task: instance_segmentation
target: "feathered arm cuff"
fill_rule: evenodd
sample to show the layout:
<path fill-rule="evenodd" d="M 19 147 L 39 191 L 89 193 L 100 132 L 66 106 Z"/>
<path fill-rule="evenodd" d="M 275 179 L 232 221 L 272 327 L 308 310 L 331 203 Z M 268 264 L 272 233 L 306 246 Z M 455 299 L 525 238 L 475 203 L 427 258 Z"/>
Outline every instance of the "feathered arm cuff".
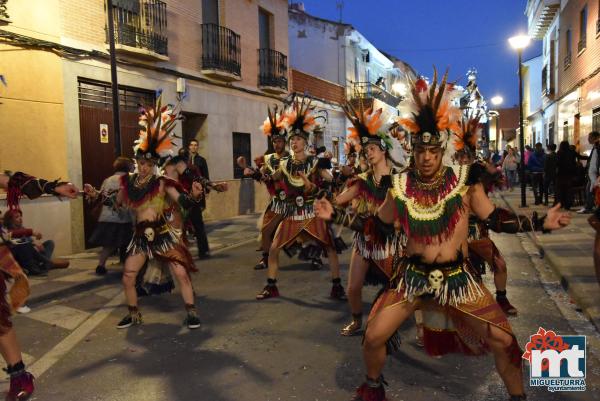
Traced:
<path fill-rule="evenodd" d="M 498 233 L 515 233 L 522 232 L 541 231 L 546 234 L 551 231 L 543 229 L 545 218 L 546 216 L 539 217 L 537 212 L 533 212 L 531 218 L 522 215 L 518 215 L 506 209 L 496 207 L 494 210 L 484 221 L 486 227 Z"/>
<path fill-rule="evenodd" d="M 58 196 L 55 190 L 57 186 L 67 183 L 58 180 L 50 181 L 37 178 L 22 172 L 18 172 L 12 173 L 7 171 L 5 172 L 9 177 L 7 193 L 7 202 L 9 209 L 18 209 L 19 200 L 24 195 L 31 199 L 39 198 L 42 194 L 49 194 Z"/>

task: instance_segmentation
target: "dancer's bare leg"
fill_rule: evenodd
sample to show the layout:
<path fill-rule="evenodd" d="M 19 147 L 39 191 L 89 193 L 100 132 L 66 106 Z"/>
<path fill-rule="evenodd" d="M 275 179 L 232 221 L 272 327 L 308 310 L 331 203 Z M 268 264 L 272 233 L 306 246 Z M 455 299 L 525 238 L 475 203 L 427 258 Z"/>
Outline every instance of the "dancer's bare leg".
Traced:
<path fill-rule="evenodd" d="M 511 363 L 511 356 L 507 351 L 512 344 L 514 339 L 510 334 L 498 327 L 469 315 L 465 315 L 465 323 L 482 338 L 484 338 L 486 343 L 492 351 L 494 357 L 496 368 L 510 395 L 520 395 L 524 394 L 522 371 L 521 367 Z"/>
<path fill-rule="evenodd" d="M 125 263 L 122 281 L 123 283 L 125 295 L 128 306 L 137 306 L 138 302 L 136 289 L 135 287 L 137 274 L 143 266 L 146 260 L 146 254 L 136 254 L 134 255 L 129 255 L 126 260 Z"/>
<path fill-rule="evenodd" d="M 363 313 L 362 312 L 362 290 L 365 277 L 369 267 L 369 263 L 353 249 L 351 257 L 348 278 L 348 301 L 352 315 Z"/>
<path fill-rule="evenodd" d="M 170 263 L 169 266 L 172 276 L 177 280 L 179 284 L 182 297 L 186 305 L 195 305 L 194 293 L 191 280 L 189 275 L 185 268 L 181 264 L 177 263 Z"/>
<path fill-rule="evenodd" d="M 384 309 L 375 317 L 369 321 L 364 339 L 363 348 L 363 355 L 368 377 L 375 380 L 380 376 L 384 366 L 386 358 L 386 342 L 409 316 L 413 314 L 416 308 L 416 303 L 403 302 Z"/>
<path fill-rule="evenodd" d="M 10 328 L 7 332 L 0 337 L 0 353 L 8 365 L 13 365 L 17 363 L 22 360 L 21 350 L 18 342 L 14 328 Z"/>

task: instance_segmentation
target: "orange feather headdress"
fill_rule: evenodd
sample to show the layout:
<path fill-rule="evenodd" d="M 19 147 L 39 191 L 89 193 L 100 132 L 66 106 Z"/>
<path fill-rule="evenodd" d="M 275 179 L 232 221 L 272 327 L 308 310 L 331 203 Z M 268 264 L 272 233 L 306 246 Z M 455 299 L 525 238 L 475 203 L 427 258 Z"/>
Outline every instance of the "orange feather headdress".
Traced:
<path fill-rule="evenodd" d="M 348 128 L 349 132 L 347 138 L 362 147 L 369 143 L 375 143 L 385 150 L 392 149 L 392 144 L 391 139 L 387 133 L 387 129 L 384 125 L 384 121 L 382 115 L 383 109 L 373 110 L 372 107 L 365 109 L 362 103 L 359 104 L 358 111 L 351 103 L 347 102 L 342 107 L 347 117 L 354 127 Z"/>
<path fill-rule="evenodd" d="M 477 114 L 465 115 L 458 125 L 457 129 L 454 133 L 454 146 L 456 153 L 455 155 L 458 156 L 462 154 L 470 157 L 474 157 L 476 153 L 477 143 L 481 129 L 479 123 L 482 114 L 478 111 Z"/>
<path fill-rule="evenodd" d="M 319 122 L 319 120 L 326 120 L 325 116 L 315 113 L 314 109 L 309 99 L 303 98 L 301 101 L 295 100 L 288 110 L 285 114 L 285 122 L 287 126 L 287 131 L 288 139 L 294 136 L 299 136 L 308 141 L 310 136 L 322 132 L 324 128 Z"/>
<path fill-rule="evenodd" d="M 269 106 L 267 109 L 267 118 L 260 127 L 265 135 L 269 136 L 273 140 L 277 138 L 281 138 L 285 140 L 287 124 L 286 123 L 286 115 L 282 112 L 278 112 L 278 106 L 276 105 L 271 109 Z"/>
<path fill-rule="evenodd" d="M 171 141 L 172 137 L 172 132 L 176 125 L 177 121 L 181 119 L 180 115 L 174 106 L 170 105 L 162 105 L 162 95 L 157 99 L 155 108 L 140 108 L 139 124 L 140 128 L 139 135 L 139 139 L 135 141 L 134 151 L 136 158 L 141 158 L 151 160 L 158 162 L 166 158 L 171 152 L 173 145 Z"/>
<path fill-rule="evenodd" d="M 397 121 L 403 128 L 411 134 L 411 142 L 414 146 L 419 144 L 445 147 L 450 133 L 458 131 L 458 124 L 461 114 L 459 109 L 451 104 L 449 89 L 452 85 L 447 82 L 448 71 L 446 71 L 440 84 L 438 78 L 437 71 L 434 66 L 434 75 L 432 83 L 429 86 L 424 79 L 420 78 L 416 81 L 411 83 L 411 96 L 407 100 L 411 109 L 411 116 L 407 118 L 402 118 Z"/>

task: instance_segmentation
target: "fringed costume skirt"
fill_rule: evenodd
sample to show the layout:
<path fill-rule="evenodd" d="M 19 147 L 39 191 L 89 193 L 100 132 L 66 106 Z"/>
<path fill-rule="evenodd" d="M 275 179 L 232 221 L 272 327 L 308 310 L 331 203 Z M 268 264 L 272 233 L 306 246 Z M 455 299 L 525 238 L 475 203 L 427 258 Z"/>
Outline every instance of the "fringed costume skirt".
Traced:
<path fill-rule="evenodd" d="M 279 225 L 275 234 L 275 241 L 277 242 L 279 249 L 289 246 L 295 242 L 299 242 L 303 243 L 312 240 L 316 241 L 322 248 L 333 247 L 333 240 L 331 230 L 326 221 L 316 217 L 314 215 L 306 215 L 301 218 L 294 216 L 286 217 Z"/>
<path fill-rule="evenodd" d="M 129 255 L 142 254 L 147 255 L 148 263 L 140 274 L 144 277 L 141 286 L 148 294 L 158 294 L 171 291 L 174 287 L 173 279 L 169 269 L 170 264 L 181 265 L 188 274 L 197 271 L 191 254 L 181 239 L 181 231 L 172 227 L 164 218 L 156 221 L 142 221 L 136 225 L 134 234 L 128 248 Z"/>
<path fill-rule="evenodd" d="M 470 328 L 466 319 L 474 318 L 501 329 L 513 337 L 512 344 L 506 350 L 513 364 L 520 366 L 522 354 L 507 318 L 486 287 L 474 280 L 470 273 L 472 266 L 461 258 L 454 262 L 439 264 L 423 264 L 418 257 L 404 258 L 395 270 L 392 280 L 388 289 L 382 292 L 375 302 L 369 316 L 369 322 L 383 310 L 407 302 L 415 302 L 417 308 L 423 311 L 424 335 L 423 339 L 426 352 L 434 357 L 450 353 L 461 353 L 469 355 L 480 355 L 490 352 L 484 338 Z"/>

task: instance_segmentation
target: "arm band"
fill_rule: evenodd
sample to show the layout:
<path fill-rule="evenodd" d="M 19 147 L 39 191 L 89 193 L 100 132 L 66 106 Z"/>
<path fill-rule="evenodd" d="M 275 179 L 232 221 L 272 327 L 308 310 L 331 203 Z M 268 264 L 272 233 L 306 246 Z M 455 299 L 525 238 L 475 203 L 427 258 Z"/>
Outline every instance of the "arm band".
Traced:
<path fill-rule="evenodd" d="M 195 200 L 189 195 L 185 193 L 180 193 L 180 194 L 178 198 L 178 204 L 184 209 L 189 209 L 196 205 L 200 205 L 200 200 Z"/>
<path fill-rule="evenodd" d="M 498 233 L 515 233 L 522 232 L 541 231 L 545 233 L 550 231 L 543 228 L 546 215 L 540 218 L 536 212 L 533 213 L 531 218 L 521 215 L 517 215 L 510 211 L 505 209 L 496 207 L 494 210 L 484 221 L 486 227 Z"/>

